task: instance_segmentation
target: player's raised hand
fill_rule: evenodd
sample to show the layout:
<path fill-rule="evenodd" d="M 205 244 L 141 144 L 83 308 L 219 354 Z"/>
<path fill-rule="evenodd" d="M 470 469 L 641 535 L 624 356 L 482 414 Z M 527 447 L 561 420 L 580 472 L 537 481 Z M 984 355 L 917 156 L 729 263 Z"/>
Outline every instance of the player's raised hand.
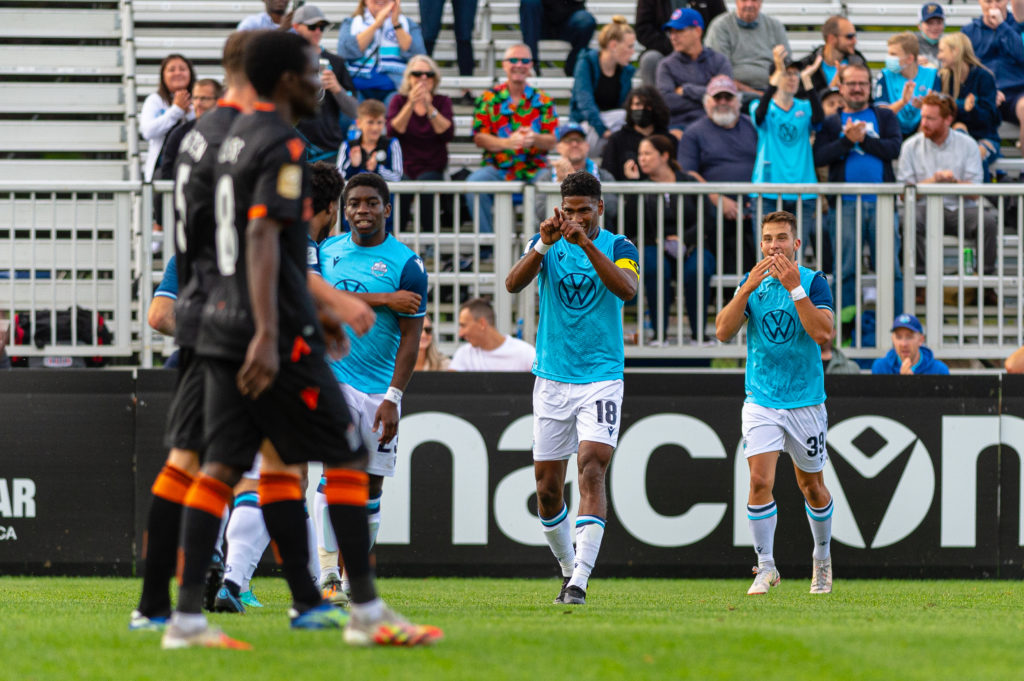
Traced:
<path fill-rule="evenodd" d="M 261 334 L 257 334 L 250 342 L 247 351 L 245 360 L 237 376 L 237 383 L 240 393 L 255 400 L 272 385 L 279 368 L 279 360 L 276 338 Z"/>
<path fill-rule="evenodd" d="M 800 276 L 799 269 L 795 261 L 782 254 L 774 254 L 771 268 L 773 276 L 777 277 L 784 287 L 788 290 L 792 290 L 800 285 Z"/>
<path fill-rule="evenodd" d="M 553 244 L 559 240 L 562 235 L 561 230 L 564 219 L 558 207 L 554 207 L 554 216 L 543 221 L 540 226 L 541 241 L 548 245 Z"/>
<path fill-rule="evenodd" d="M 383 400 L 376 411 L 372 428 L 373 432 L 378 432 L 378 426 L 382 426 L 379 441 L 380 444 L 385 445 L 389 443 L 397 434 L 399 418 L 397 405 L 389 400 Z"/>
<path fill-rule="evenodd" d="M 421 299 L 420 295 L 411 291 L 403 290 L 398 290 L 388 295 L 386 306 L 393 311 L 405 314 L 414 314 L 418 312 L 420 305 Z"/>
<path fill-rule="evenodd" d="M 772 275 L 772 267 L 774 256 L 767 256 L 753 267 L 749 273 L 745 286 L 751 291 L 755 290 L 765 279 Z"/>
<path fill-rule="evenodd" d="M 562 235 L 568 242 L 578 246 L 583 246 L 589 239 L 581 223 L 573 219 L 563 220 L 561 231 Z"/>

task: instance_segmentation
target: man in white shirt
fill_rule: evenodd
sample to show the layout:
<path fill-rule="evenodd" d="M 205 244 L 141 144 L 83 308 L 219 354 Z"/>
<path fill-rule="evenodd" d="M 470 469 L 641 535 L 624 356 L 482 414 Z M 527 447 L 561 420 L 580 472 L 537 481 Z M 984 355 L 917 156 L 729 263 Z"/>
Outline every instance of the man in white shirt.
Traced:
<path fill-rule="evenodd" d="M 532 370 L 535 357 L 535 348 L 530 344 L 518 339 L 501 334 L 495 327 L 495 317 L 493 309 L 489 301 L 482 298 L 474 298 L 463 304 L 460 309 L 459 320 L 459 337 L 468 344 L 460 346 L 456 351 L 448 369 L 452 371 L 462 371 L 527 372 Z"/>

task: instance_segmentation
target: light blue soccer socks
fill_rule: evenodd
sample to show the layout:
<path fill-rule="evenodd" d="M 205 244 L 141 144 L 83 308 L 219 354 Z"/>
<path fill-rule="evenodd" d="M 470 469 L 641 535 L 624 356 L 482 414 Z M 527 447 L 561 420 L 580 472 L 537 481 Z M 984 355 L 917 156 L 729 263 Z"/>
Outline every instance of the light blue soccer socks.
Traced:
<path fill-rule="evenodd" d="M 576 558 L 569 586 L 576 586 L 586 591 L 590 575 L 594 567 L 603 537 L 605 526 L 605 519 L 597 516 L 589 515 L 579 515 L 576 520 Z"/>
<path fill-rule="evenodd" d="M 831 498 L 824 508 L 812 508 L 805 500 L 805 507 L 808 517 L 810 527 L 814 541 L 813 559 L 818 560 L 824 560 L 830 556 L 830 547 L 832 528 L 832 516 L 834 508 L 833 500 Z"/>
<path fill-rule="evenodd" d="M 563 577 L 570 577 L 574 572 L 575 552 L 572 541 L 571 528 L 567 506 L 563 504 L 562 510 L 552 518 L 539 517 L 543 530 L 545 538 L 560 565 Z"/>
<path fill-rule="evenodd" d="M 758 568 L 774 568 L 775 564 L 773 552 L 774 537 L 777 524 L 777 506 L 774 500 L 768 504 L 757 506 L 747 506 L 749 528 L 754 542 L 754 547 L 758 557 Z"/>

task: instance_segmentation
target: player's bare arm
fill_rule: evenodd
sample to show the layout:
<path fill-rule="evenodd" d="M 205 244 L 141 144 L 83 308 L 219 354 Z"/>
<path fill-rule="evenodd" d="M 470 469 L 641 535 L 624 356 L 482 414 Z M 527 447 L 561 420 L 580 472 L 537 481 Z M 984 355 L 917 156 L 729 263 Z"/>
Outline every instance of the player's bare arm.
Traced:
<path fill-rule="evenodd" d="M 422 333 L 423 317 L 399 317 L 399 326 L 401 338 L 395 361 L 395 367 L 390 386 L 404 392 L 413 373 L 419 348 L 419 339 Z M 379 442 L 386 445 L 397 435 L 399 418 L 398 405 L 389 400 L 385 399 L 380 404 L 375 414 L 373 430 L 377 430 L 378 425 L 382 426 L 381 436 Z"/>
<path fill-rule="evenodd" d="M 334 288 L 316 273 L 310 272 L 307 277 L 310 291 L 318 308 L 330 310 L 331 314 L 343 323 L 348 325 L 357 335 L 362 336 L 370 330 L 375 322 L 376 316 L 371 307 L 354 294 Z"/>
<path fill-rule="evenodd" d="M 726 342 L 734 338 L 746 320 L 745 311 L 749 297 L 770 273 L 774 256 L 769 256 L 758 262 L 749 273 L 745 282 L 737 291 L 736 295 L 723 308 L 718 314 L 715 321 L 717 339 L 722 342 Z"/>
<path fill-rule="evenodd" d="M 511 293 L 518 293 L 533 281 L 539 273 L 544 254 L 535 249 L 530 249 L 513 267 L 506 279 L 506 289 Z M 543 221 L 540 226 L 540 242 L 549 247 L 562 238 L 561 229 L 564 217 L 557 206 L 554 210 L 554 216 Z"/>
<path fill-rule="evenodd" d="M 595 245 L 584 229 L 581 223 L 574 220 L 565 220 L 562 227 L 562 236 L 569 242 L 582 248 L 594 267 L 597 274 L 606 287 L 619 298 L 625 301 L 631 300 L 636 294 L 638 286 L 638 276 L 634 271 L 617 266 L 602 252 Z"/>
<path fill-rule="evenodd" d="M 246 257 L 249 293 L 255 329 L 255 333 L 249 344 L 244 362 L 237 379 L 239 389 L 242 394 L 254 399 L 260 396 L 273 382 L 279 369 L 277 296 L 280 262 L 279 235 L 283 225 L 279 222 L 269 218 L 257 218 L 248 223 L 246 235 L 247 242 Z"/>
<path fill-rule="evenodd" d="M 813 338 L 816 343 L 821 344 L 830 340 L 833 327 L 833 315 L 831 310 L 816 307 L 806 295 L 794 303 L 801 322 L 806 332 Z M 771 268 L 772 274 L 777 277 L 786 290 L 791 291 L 801 286 L 799 268 L 796 262 L 782 254 L 774 254 Z"/>
<path fill-rule="evenodd" d="M 387 307 L 393 311 L 402 314 L 415 314 L 419 309 L 421 301 L 421 296 L 413 291 L 402 290 L 392 292 L 370 293 L 353 293 L 352 295 L 358 298 L 363 302 L 372 307 Z"/>

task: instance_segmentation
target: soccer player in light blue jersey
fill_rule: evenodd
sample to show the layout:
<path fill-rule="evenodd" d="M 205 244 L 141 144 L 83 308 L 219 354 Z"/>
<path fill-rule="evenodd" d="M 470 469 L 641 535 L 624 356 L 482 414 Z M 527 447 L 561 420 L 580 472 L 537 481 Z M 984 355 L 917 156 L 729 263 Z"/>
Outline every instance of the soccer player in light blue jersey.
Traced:
<path fill-rule="evenodd" d="M 540 233 L 531 239 L 524 254 L 506 278 L 506 290 L 516 294 L 538 277 L 540 298 L 540 317 L 533 373 L 537 376 L 533 393 L 534 439 L 533 455 L 537 484 L 538 512 L 546 539 L 560 565 L 564 582 L 555 603 L 583 604 L 604 531 L 607 508 L 605 474 L 618 439 L 622 399 L 624 354 L 621 312 L 624 302 L 634 298 L 638 285 L 638 249 L 626 238 L 602 229 L 598 220 L 604 209 L 600 180 L 584 170 L 569 174 L 561 185 L 562 206 L 540 225 Z M 563 495 L 568 459 L 577 453 L 579 499 L 574 550 L 569 514 Z"/>
<path fill-rule="evenodd" d="M 764 216 L 761 226 L 761 247 L 764 258 L 743 278 L 733 299 L 721 310 L 716 321 L 716 336 L 724 343 L 733 338 L 748 319 L 747 337 L 746 398 L 742 413 L 744 448 L 750 471 L 748 518 L 758 560 L 755 579 L 747 595 L 765 594 L 781 581 L 774 559 L 773 546 L 778 511 L 772 494 L 779 452 L 786 451 L 793 461 L 797 482 L 805 498 L 805 505 L 814 541 L 811 594 L 831 593 L 832 569 L 830 553 L 832 498 L 824 484 L 822 471 L 827 460 L 826 445 L 827 417 L 820 344 L 831 339 L 834 312 L 831 293 L 823 273 L 797 265 L 796 256 L 800 251 L 795 215 L 779 210 Z"/>
<path fill-rule="evenodd" d="M 426 305 L 427 277 L 422 260 L 410 249 L 384 230 L 386 221 L 391 212 L 387 182 L 374 173 L 360 173 L 349 180 L 343 192 L 343 211 L 352 231 L 326 240 L 319 248 L 320 269 L 325 280 L 334 287 L 348 291 L 375 309 L 377 322 L 366 336 L 351 339 L 350 353 L 331 366 L 370 454 L 367 470 L 370 476 L 368 510 L 371 548 L 379 528 L 383 479 L 394 475 L 397 452 L 397 436 L 402 396 L 415 366 Z M 327 513 L 316 513 L 321 564 L 321 584 L 325 597 L 341 600 L 344 588 L 336 561 L 337 549 Z M 318 489 L 315 509 L 326 509 L 326 499 Z"/>

